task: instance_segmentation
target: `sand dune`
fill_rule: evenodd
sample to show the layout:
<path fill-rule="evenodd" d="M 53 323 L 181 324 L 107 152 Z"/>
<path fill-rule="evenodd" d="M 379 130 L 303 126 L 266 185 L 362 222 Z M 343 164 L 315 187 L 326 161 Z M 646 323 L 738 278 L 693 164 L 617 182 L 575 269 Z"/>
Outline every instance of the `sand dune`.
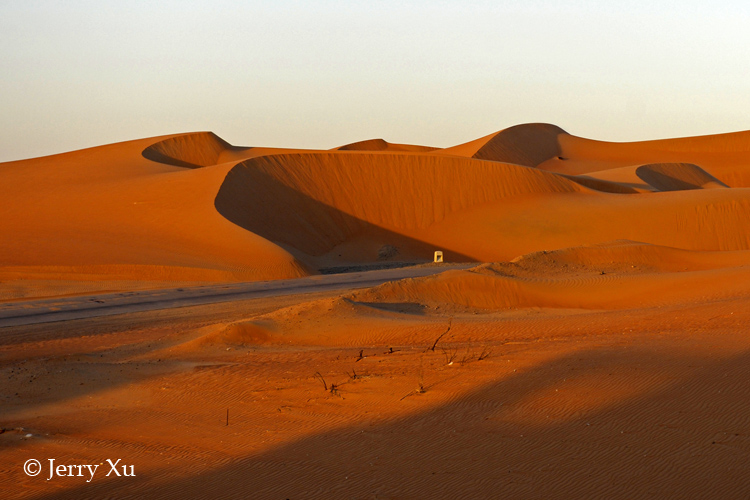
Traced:
<path fill-rule="evenodd" d="M 738 132 L 734 133 L 697 137 L 626 143 L 614 143 L 590 140 L 568 135 L 558 136 L 563 159 L 553 158 L 539 165 L 541 169 L 576 175 L 620 167 L 653 163 L 691 163 L 697 165 L 726 184 L 733 187 L 750 187 L 750 171 L 747 167 L 747 160 L 750 153 L 750 132 Z"/>
<path fill-rule="evenodd" d="M 442 249 L 449 260 L 489 262 L 508 260 L 526 253 L 624 239 L 693 250 L 743 250 L 748 248 L 747 196 L 738 186 L 748 185 L 749 134 L 744 132 L 705 137 L 617 144 L 578 138 L 551 124 L 527 124 L 506 129 L 469 143 L 444 149 L 388 143 L 381 138 L 350 144 L 332 151 L 319 151 L 232 146 L 211 132 L 170 135 L 0 165 L 0 193 L 4 200 L 0 234 L 13 235 L 0 242 L 0 276 L 9 281 L 25 278 L 61 280 L 77 273 L 81 280 L 189 280 L 274 279 L 315 273 L 320 268 L 377 262 L 381 260 L 428 261 L 435 249 Z M 728 186 L 711 194 L 697 191 Z"/>
<path fill-rule="evenodd" d="M 623 143 L 605 142 L 576 137 L 553 125 L 545 124 L 526 124 L 509 128 L 470 142 L 434 152 L 438 154 L 446 154 L 513 163 L 565 174 L 577 175 L 651 163 L 693 163 L 719 179 L 724 183 L 734 187 L 750 187 L 750 169 L 747 164 L 750 153 L 750 132 L 741 132 L 694 137 Z"/>
<path fill-rule="evenodd" d="M 309 256 L 323 255 L 355 238 L 371 236 L 377 242 L 368 255 L 361 251 L 360 259 L 376 260 L 378 247 L 387 244 L 402 247 L 401 255 L 428 259 L 433 249 L 429 243 L 414 237 L 415 231 L 428 228 L 449 214 L 502 199 L 531 194 L 584 191 L 581 186 L 563 177 L 513 165 L 424 155 L 306 153 L 302 154 L 265 156 L 239 164 L 229 172 L 216 197 L 216 209 L 227 219 L 252 232 L 295 249 Z M 465 260 L 466 249 L 457 244 L 446 247 L 451 259 Z"/>
<path fill-rule="evenodd" d="M 518 125 L 467 143 L 438 151 L 439 154 L 448 154 L 516 164 L 531 167 L 535 167 L 547 160 L 558 157 L 561 153 L 558 136 L 568 134 L 563 130 L 555 125 L 539 124 Z"/>
<path fill-rule="evenodd" d="M 336 148 L 337 150 L 346 151 L 386 151 L 409 152 L 427 152 L 439 149 L 434 147 L 402 144 L 389 143 L 382 139 L 373 139 L 369 140 L 361 141 L 349 144 Z"/>

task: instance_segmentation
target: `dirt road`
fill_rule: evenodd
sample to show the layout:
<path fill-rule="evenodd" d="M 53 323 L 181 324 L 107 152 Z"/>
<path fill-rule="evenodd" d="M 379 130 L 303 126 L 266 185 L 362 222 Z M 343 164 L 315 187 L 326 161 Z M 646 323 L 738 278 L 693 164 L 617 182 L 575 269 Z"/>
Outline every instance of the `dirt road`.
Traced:
<path fill-rule="evenodd" d="M 296 279 L 222 284 L 141 291 L 136 291 L 33 300 L 20 302 L 7 302 L 0 305 L 0 328 L 113 315 L 138 312 L 275 296 L 361 288 L 379 285 L 388 281 L 432 275 L 451 269 L 466 269 L 477 264 L 449 264 L 449 265 L 414 267 L 314 276 Z"/>

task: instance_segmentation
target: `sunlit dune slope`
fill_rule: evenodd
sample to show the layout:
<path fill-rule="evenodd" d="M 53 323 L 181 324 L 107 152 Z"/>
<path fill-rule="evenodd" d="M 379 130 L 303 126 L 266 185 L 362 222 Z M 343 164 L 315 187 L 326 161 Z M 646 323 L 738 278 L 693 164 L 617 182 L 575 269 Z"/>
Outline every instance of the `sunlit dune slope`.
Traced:
<path fill-rule="evenodd" d="M 615 242 L 610 244 L 568 249 L 555 252 L 524 256 L 511 263 L 489 264 L 465 271 L 448 271 L 439 275 L 387 283 L 369 290 L 354 293 L 351 298 L 356 301 L 378 303 L 422 303 L 485 309 L 502 309 L 524 307 L 583 309 L 616 309 L 661 306 L 669 304 L 722 299 L 746 294 L 750 289 L 750 251 L 727 253 L 694 252 L 629 242 Z"/>
<path fill-rule="evenodd" d="M 582 195 L 562 193 L 543 196 L 532 196 L 517 197 L 510 203 L 497 202 L 476 207 L 454 214 L 415 235 L 419 238 L 433 243 L 437 246 L 450 246 L 454 241 L 473 251 L 471 255 L 475 260 L 487 262 L 509 260 L 526 253 L 624 239 L 694 250 L 742 250 L 750 248 L 750 201 L 746 190 L 726 189 L 696 190 L 625 195 L 621 194 L 593 193 Z"/>
<path fill-rule="evenodd" d="M 553 268 L 560 272 L 565 271 L 570 267 L 587 267 L 597 271 L 612 271 L 633 273 L 699 271 L 703 270 L 750 266 L 750 251 L 705 251 L 687 250 L 626 240 L 619 240 L 589 246 L 566 248 L 553 251 L 536 252 L 517 257 L 509 264 L 519 269 Z"/>
<path fill-rule="evenodd" d="M 290 254 L 272 243 L 231 223 L 216 212 L 212 203 L 230 165 L 201 168 L 183 168 L 149 160 L 140 153 L 156 142 L 152 139 L 110 145 L 51 157 L 0 164 L 0 197 L 3 201 L 0 222 L 0 263 L 5 273 L 71 278 L 72 273 L 88 280 L 106 276 L 120 279 L 181 280 L 265 279 L 298 276 L 307 272 Z M 197 134 L 193 137 L 176 136 L 173 141 L 203 144 L 211 135 Z M 180 156 L 197 161 L 201 147 L 194 147 L 194 156 Z"/>

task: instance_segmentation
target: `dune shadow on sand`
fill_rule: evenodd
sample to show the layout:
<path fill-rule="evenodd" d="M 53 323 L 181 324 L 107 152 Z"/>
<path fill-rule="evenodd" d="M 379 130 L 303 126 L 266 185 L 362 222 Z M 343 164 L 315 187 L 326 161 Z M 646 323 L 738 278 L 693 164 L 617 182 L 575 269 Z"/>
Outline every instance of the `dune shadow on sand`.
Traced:
<path fill-rule="evenodd" d="M 423 304 L 415 302 L 358 302 L 359 304 L 381 310 L 400 313 L 416 315 L 424 315 L 428 307 Z"/>
<path fill-rule="evenodd" d="M 87 485 L 37 498 L 92 498 L 133 495 L 147 490 L 149 498 L 307 498 L 681 498 L 711 496 L 717 498 L 747 498 L 750 493 L 748 454 L 750 450 L 747 401 L 750 394 L 750 355 L 746 353 L 713 361 L 632 346 L 628 349 L 600 348 L 576 352 L 504 377 L 427 411 L 412 413 L 414 398 L 430 398 L 430 391 L 401 401 L 408 416 L 373 424 L 363 414 L 362 423 L 311 436 L 255 456 L 250 456 L 199 474 L 172 480 L 122 479 Z M 195 429 L 224 440 L 227 429 Z M 346 405 L 346 393 L 366 389 L 353 383 L 342 394 Z M 625 391 L 626 396 L 607 398 L 607 390 Z M 556 390 L 565 391 L 566 397 L 555 401 Z M 586 397 L 597 403 L 586 407 Z M 577 380 L 574 392 L 567 386 Z"/>

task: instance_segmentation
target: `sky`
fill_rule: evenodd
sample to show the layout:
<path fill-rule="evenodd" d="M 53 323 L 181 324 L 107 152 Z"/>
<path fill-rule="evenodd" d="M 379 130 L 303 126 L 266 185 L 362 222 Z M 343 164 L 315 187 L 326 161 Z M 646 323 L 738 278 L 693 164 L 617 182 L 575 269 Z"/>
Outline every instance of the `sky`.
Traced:
<path fill-rule="evenodd" d="M 174 133 L 210 130 L 235 145 L 326 149 L 361 140 L 380 137 L 388 141 L 446 147 L 468 141 L 517 124 L 533 122 L 552 123 L 575 135 L 608 141 L 631 141 L 750 130 L 750 3 L 743 1 L 537 0 L 515 1 L 428 0 L 188 1 L 69 1 L 0 0 L 0 162 L 35 157 L 116 142 Z"/>

